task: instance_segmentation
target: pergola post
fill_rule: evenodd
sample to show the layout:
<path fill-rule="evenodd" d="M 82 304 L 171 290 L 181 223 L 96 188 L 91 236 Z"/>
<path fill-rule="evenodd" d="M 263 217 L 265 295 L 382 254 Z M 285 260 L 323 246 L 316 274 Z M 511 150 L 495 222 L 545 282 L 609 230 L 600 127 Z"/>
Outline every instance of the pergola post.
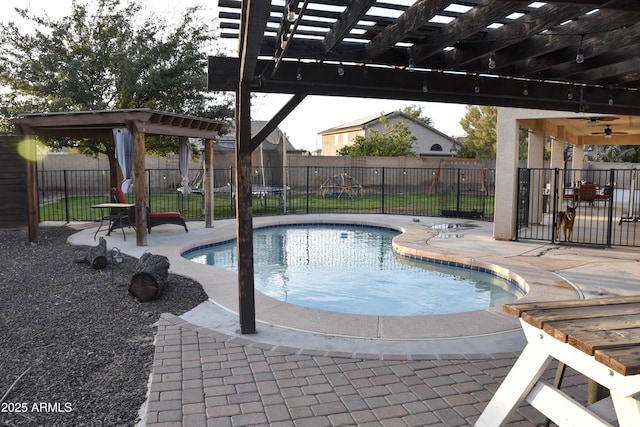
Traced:
<path fill-rule="evenodd" d="M 236 94 L 236 195 L 238 270 L 238 284 L 240 329 L 242 334 L 256 333 L 255 318 L 254 275 L 253 260 L 252 188 L 251 159 L 251 146 L 250 83 L 241 83 Z"/>
<path fill-rule="evenodd" d="M 37 146 L 35 136 L 26 136 L 32 134 L 30 127 L 24 126 L 23 131 L 23 135 L 28 142 L 28 149 L 30 154 L 26 160 L 26 172 L 28 223 L 28 234 L 29 242 L 33 243 L 38 241 L 39 235 L 39 214 L 38 191 L 37 162 Z"/>
<path fill-rule="evenodd" d="M 147 218 L 146 195 L 145 156 L 145 123 L 133 121 L 130 131 L 134 134 L 134 182 L 135 204 L 136 240 L 137 246 L 147 246 Z"/>
<path fill-rule="evenodd" d="M 205 164 L 204 179 L 204 198 L 205 220 L 205 228 L 213 228 L 214 210 L 213 177 L 213 139 L 209 138 L 205 138 L 204 143 L 204 160 Z"/>

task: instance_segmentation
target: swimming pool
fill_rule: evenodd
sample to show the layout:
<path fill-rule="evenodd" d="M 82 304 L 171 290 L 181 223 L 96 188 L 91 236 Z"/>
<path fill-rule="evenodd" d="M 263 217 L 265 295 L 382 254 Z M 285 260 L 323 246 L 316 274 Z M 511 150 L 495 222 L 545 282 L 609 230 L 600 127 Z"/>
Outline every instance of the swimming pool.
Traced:
<path fill-rule="evenodd" d="M 393 253 L 391 241 L 400 232 L 381 227 L 327 224 L 298 224 L 294 225 L 266 227 L 254 230 L 254 262 L 255 286 L 257 290 L 275 299 L 302 306 L 344 313 L 395 316 L 403 316 L 453 313 L 487 308 L 515 300 L 524 293 L 515 284 L 485 272 L 399 257 Z M 182 254 L 184 258 L 237 272 L 237 256 L 235 239 L 189 250 Z"/>

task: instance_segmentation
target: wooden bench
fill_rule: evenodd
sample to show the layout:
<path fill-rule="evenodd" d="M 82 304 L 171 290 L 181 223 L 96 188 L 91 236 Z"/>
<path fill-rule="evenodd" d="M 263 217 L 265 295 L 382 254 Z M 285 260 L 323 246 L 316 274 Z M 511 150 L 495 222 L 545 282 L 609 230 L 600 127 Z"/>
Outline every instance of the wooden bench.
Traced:
<path fill-rule="evenodd" d="M 640 403 L 635 397 L 640 391 L 640 296 L 632 296 L 555 302 L 512 304 L 503 306 L 503 310 L 519 318 L 528 343 L 506 378 L 478 420 L 475 426 L 494 426 L 503 425 L 508 417 L 525 400 L 559 425 L 594 426 L 616 425 L 613 418 L 617 417 L 618 426 L 640 426 Z M 610 391 L 612 405 L 604 401 L 587 408 L 541 378 L 553 358 L 571 367 Z"/>

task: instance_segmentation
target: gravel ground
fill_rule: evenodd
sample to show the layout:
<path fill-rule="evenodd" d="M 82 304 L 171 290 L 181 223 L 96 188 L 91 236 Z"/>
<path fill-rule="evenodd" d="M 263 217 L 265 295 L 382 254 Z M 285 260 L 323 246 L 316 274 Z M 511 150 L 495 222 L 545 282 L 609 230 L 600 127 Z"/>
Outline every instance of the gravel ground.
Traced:
<path fill-rule="evenodd" d="M 101 426 L 134 425 L 139 418 L 138 413 L 146 398 L 147 386 L 153 360 L 155 323 L 164 311 L 179 315 L 207 299 L 199 283 L 170 273 L 162 299 L 140 304 L 128 295 L 127 288 L 137 260 L 128 256 L 122 264 L 114 266 L 114 282 L 112 286 L 111 265 L 103 270 L 95 271 L 87 264 L 78 264 L 75 260 L 83 257 L 86 247 L 68 245 L 65 239 L 76 231 L 66 227 L 41 228 L 39 244 L 29 244 L 26 231 L 0 231 L 0 396 L 0 425 L 41 426 Z"/>

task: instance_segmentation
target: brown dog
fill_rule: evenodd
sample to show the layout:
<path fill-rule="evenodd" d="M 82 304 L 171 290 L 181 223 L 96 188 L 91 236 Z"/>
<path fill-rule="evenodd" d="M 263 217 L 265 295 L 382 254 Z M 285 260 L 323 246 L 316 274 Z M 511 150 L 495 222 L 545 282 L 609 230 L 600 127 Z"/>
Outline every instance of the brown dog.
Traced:
<path fill-rule="evenodd" d="M 563 229 L 564 239 L 566 241 L 571 241 L 572 236 L 572 232 L 576 214 L 576 207 L 567 207 L 566 211 L 558 213 L 556 227 L 556 233 L 559 241 L 560 234 L 560 230 Z"/>

